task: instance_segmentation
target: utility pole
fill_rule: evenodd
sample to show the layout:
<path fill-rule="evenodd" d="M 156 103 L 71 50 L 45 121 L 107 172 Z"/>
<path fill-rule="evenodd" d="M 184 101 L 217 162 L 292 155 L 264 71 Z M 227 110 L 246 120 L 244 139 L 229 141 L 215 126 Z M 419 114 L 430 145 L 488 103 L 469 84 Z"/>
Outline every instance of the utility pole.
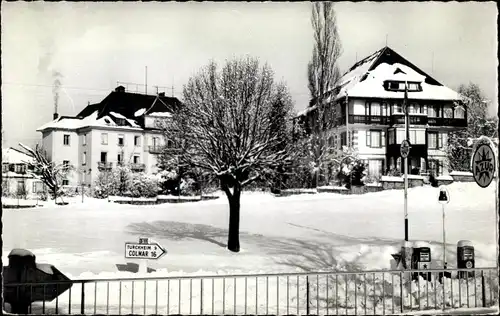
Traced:
<path fill-rule="evenodd" d="M 147 94 L 147 66 L 145 66 L 145 94 Z"/>

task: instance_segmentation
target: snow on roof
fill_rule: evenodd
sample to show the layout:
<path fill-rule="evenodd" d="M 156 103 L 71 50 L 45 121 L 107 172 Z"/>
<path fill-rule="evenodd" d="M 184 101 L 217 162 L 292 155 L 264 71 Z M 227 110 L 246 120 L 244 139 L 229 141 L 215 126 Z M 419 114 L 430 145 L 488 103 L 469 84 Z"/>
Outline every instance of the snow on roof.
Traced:
<path fill-rule="evenodd" d="M 117 118 L 126 119 L 127 119 L 126 117 L 118 113 L 114 112 L 108 112 L 113 116 Z"/>
<path fill-rule="evenodd" d="M 37 131 L 42 131 L 46 129 L 65 129 L 76 130 L 85 127 L 113 127 L 123 129 L 131 129 L 136 130 L 141 128 L 135 121 L 125 118 L 129 122 L 131 123 L 132 127 L 126 126 L 119 126 L 108 116 L 104 116 L 97 120 L 98 111 L 96 111 L 84 118 L 72 118 L 62 117 L 56 120 L 50 122 L 37 129 Z M 115 114 L 120 114 L 112 112 Z"/>
<path fill-rule="evenodd" d="M 12 147 L 8 147 L 5 151 L 2 151 L 2 162 L 5 163 L 23 163 L 27 162 L 32 161 L 32 157 L 31 157 L 25 153 L 24 153 L 19 150 Z"/>
<path fill-rule="evenodd" d="M 142 115 L 146 112 L 146 108 L 142 108 L 138 110 L 134 113 L 134 117 L 135 116 L 137 117 Z"/>
<path fill-rule="evenodd" d="M 357 80 L 343 88 L 337 97 L 338 98 L 345 96 L 346 94 L 351 97 L 364 97 L 387 98 L 387 99 L 394 98 L 400 99 L 404 98 L 404 91 L 388 91 L 384 89 L 383 84 L 385 80 L 412 81 L 421 82 L 422 91 L 415 92 L 409 91 L 408 98 L 431 100 L 460 100 L 461 98 L 458 93 L 445 86 L 432 85 L 425 82 L 425 76 L 421 75 L 410 67 L 397 63 L 390 65 L 386 63 L 382 63 L 372 70 L 364 73 L 368 76 L 362 81 Z M 398 68 L 405 72 L 395 72 Z"/>
<path fill-rule="evenodd" d="M 156 117 L 172 117 L 172 114 L 169 112 L 156 112 L 152 113 L 148 113 L 147 115 L 149 116 Z"/>

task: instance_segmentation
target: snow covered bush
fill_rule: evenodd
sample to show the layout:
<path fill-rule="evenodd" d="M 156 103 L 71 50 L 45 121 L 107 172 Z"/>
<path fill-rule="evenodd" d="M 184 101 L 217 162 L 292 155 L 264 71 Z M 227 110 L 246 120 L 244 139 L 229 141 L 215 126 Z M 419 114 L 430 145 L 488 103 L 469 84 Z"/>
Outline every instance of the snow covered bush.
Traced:
<path fill-rule="evenodd" d="M 96 198 L 105 198 L 109 196 L 109 195 L 113 195 L 117 194 L 117 180 L 114 172 L 104 171 L 106 172 L 100 172 L 94 184 L 93 195 Z"/>
<path fill-rule="evenodd" d="M 131 185 L 125 193 L 126 196 L 137 197 L 156 197 L 160 189 L 158 185 L 158 179 L 154 176 L 148 175 L 144 173 L 134 173 L 131 177 Z"/>
<path fill-rule="evenodd" d="M 349 189 L 353 186 L 360 186 L 364 185 L 364 181 L 367 174 L 366 168 L 366 164 L 362 161 L 358 159 L 352 159 L 348 164 L 344 164 L 337 174 L 337 177 L 340 181 L 342 185 Z"/>

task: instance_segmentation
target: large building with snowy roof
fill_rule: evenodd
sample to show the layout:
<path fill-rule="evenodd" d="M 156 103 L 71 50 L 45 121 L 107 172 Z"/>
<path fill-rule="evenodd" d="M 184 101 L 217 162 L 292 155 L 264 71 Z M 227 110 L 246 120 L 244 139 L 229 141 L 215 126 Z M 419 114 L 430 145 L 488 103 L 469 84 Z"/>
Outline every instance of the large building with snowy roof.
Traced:
<path fill-rule="evenodd" d="M 327 131 L 329 146 L 334 150 L 339 150 L 344 146 L 350 147 L 357 151 L 359 157 L 367 162 L 369 174 L 376 176 L 395 168 L 403 171 L 403 164 L 400 153 L 401 142 L 406 138 L 404 126 L 403 102 L 406 84 L 408 93 L 409 126 L 411 148 L 409 156 L 410 171 L 415 173 L 430 172 L 439 175 L 448 174 L 445 150 L 449 131 L 467 127 L 467 113 L 458 93 L 440 83 L 390 48 L 385 47 L 353 65 L 341 78 L 339 86 L 327 96 L 327 107 L 335 107 L 333 127 Z M 296 122 L 302 122 L 310 132 L 314 130 L 316 106 L 314 100 L 296 118 Z"/>
<path fill-rule="evenodd" d="M 173 112 L 182 104 L 176 97 L 168 97 L 163 93 L 152 95 L 127 92 L 123 86 L 119 86 L 98 104 L 90 104 L 77 115 L 73 117 L 54 115 L 54 120 L 37 129 L 42 135 L 42 146 L 46 150 L 48 158 L 57 163 L 66 163 L 75 167 L 77 171 L 65 181 L 64 185 L 92 185 L 100 171 L 110 170 L 116 166 L 126 164 L 134 171 L 152 173 L 156 172 L 157 155 L 166 144 L 162 133 L 157 124 L 157 120 L 168 120 Z"/>

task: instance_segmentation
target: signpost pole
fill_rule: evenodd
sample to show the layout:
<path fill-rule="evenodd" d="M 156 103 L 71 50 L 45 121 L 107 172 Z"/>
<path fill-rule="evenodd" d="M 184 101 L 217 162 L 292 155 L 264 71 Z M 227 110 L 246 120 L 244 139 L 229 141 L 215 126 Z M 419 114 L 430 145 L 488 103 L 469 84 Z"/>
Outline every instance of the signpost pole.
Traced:
<path fill-rule="evenodd" d="M 443 268 L 445 268 L 447 264 L 446 263 L 446 242 L 445 225 L 445 206 L 446 205 L 442 204 L 442 216 L 443 234 Z"/>
<path fill-rule="evenodd" d="M 408 241 L 408 203 L 407 199 L 408 181 L 408 154 L 404 159 L 404 210 L 405 232 L 405 241 Z M 409 126 L 408 105 L 407 84 L 405 81 L 404 107 L 405 121 L 405 131 L 406 139 L 408 142 L 410 137 L 409 130 Z"/>

